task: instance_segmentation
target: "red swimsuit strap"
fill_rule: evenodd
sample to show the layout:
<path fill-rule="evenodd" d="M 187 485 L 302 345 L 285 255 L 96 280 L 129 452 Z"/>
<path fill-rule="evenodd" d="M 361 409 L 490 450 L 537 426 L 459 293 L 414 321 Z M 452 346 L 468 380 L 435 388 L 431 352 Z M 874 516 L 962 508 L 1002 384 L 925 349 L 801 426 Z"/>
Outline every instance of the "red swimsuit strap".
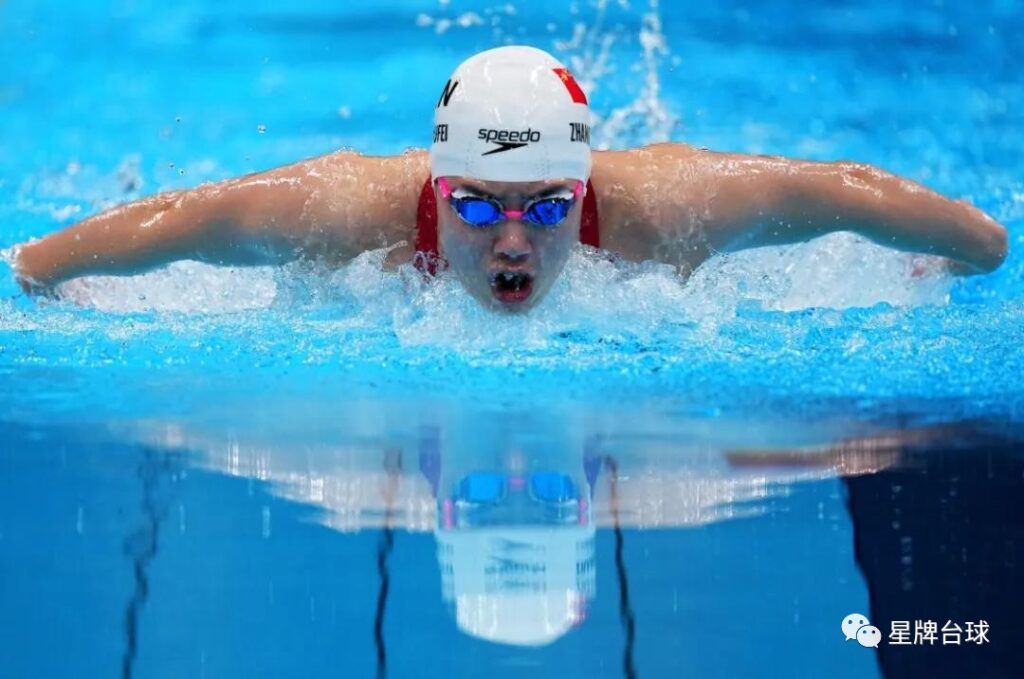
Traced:
<path fill-rule="evenodd" d="M 600 240 L 599 221 L 596 200 L 596 193 L 592 184 L 588 178 L 582 207 L 580 237 L 580 243 L 597 248 L 600 248 Z"/>
<path fill-rule="evenodd" d="M 431 274 L 435 274 L 438 254 L 437 207 L 431 180 L 427 179 L 421 191 L 417 208 L 415 246 L 416 255 L 415 263 L 418 268 L 422 269 L 426 268 Z"/>
<path fill-rule="evenodd" d="M 422 188 L 418 203 L 415 245 L 417 267 L 427 270 L 432 274 L 436 273 L 438 254 L 437 208 L 432 182 L 428 179 Z M 588 180 L 582 208 L 580 235 L 580 242 L 593 247 L 600 247 L 599 224 L 595 193 L 592 183 Z"/>

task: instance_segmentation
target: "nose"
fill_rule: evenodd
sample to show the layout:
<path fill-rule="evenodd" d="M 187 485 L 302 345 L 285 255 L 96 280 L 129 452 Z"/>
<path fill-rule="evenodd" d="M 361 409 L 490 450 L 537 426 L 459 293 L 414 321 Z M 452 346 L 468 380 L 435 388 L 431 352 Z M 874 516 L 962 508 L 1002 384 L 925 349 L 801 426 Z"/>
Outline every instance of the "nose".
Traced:
<path fill-rule="evenodd" d="M 528 230 L 525 224 L 520 219 L 508 219 L 499 226 L 494 244 L 493 251 L 500 259 L 511 262 L 522 262 L 529 258 L 532 251 Z"/>

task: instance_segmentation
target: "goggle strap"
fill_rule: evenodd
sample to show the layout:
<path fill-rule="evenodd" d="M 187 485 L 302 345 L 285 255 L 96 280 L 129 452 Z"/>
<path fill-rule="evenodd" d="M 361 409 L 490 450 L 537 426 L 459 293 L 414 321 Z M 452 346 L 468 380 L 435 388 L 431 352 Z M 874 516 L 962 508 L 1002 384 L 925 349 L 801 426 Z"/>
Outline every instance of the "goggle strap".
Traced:
<path fill-rule="evenodd" d="M 452 192 L 450 186 L 445 178 L 441 177 L 436 180 L 442 196 L 446 201 L 450 199 Z"/>

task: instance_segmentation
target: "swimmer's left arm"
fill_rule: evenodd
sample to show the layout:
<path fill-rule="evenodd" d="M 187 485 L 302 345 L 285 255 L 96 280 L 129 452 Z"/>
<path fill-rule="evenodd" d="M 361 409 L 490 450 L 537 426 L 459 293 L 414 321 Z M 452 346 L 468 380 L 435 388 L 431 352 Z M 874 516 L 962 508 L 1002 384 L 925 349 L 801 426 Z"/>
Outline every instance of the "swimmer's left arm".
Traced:
<path fill-rule="evenodd" d="M 630 259 L 655 259 L 689 270 L 717 252 L 802 242 L 836 231 L 852 231 L 880 244 L 907 251 L 938 255 L 954 261 L 953 271 L 962 274 L 985 273 L 999 267 L 1007 253 L 1006 228 L 966 202 L 950 200 L 925 187 L 867 165 L 847 162 L 827 163 L 704 151 L 681 144 L 660 144 L 630 151 L 594 153 L 594 184 L 597 188 L 603 245 Z"/>
<path fill-rule="evenodd" d="M 997 268 L 1005 258 L 1007 250 L 1007 229 L 965 201 L 952 201 L 921 185 L 868 165 L 848 162 L 822 163 L 777 158 L 699 152 L 698 163 L 704 166 L 698 174 L 711 174 L 719 178 L 705 180 L 708 186 L 717 184 L 715 195 L 708 197 L 705 232 L 711 247 L 723 251 L 801 242 L 835 231 L 852 231 L 876 243 L 902 250 L 942 256 L 959 264 L 951 269 L 960 274 L 987 273 Z"/>

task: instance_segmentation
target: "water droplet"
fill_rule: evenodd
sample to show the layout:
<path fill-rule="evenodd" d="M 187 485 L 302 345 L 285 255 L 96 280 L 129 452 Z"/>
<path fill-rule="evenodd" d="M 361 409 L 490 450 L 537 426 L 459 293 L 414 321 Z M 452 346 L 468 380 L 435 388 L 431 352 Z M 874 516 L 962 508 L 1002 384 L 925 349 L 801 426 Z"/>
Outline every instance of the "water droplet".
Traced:
<path fill-rule="evenodd" d="M 258 133 L 263 135 L 266 131 L 266 126 L 263 124 L 259 124 L 257 128 Z"/>
<path fill-rule="evenodd" d="M 185 174 L 185 170 L 184 168 L 180 168 L 179 171 L 178 170 L 180 176 L 186 175 Z"/>

